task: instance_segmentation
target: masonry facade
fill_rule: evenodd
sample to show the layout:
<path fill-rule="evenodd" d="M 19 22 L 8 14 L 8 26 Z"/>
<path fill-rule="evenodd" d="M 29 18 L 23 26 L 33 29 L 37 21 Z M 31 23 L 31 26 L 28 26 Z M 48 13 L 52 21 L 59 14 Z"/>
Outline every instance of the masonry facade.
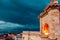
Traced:
<path fill-rule="evenodd" d="M 50 4 L 45 8 L 44 12 L 41 13 L 39 17 L 40 21 L 40 33 L 41 37 L 47 37 L 51 39 L 55 39 L 60 37 L 60 3 L 59 5 L 58 0 L 51 0 Z"/>

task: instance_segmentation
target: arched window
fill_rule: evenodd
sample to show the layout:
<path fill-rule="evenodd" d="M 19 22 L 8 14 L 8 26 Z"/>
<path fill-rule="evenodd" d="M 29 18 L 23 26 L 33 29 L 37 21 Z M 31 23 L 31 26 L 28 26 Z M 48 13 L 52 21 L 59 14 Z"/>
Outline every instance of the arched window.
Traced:
<path fill-rule="evenodd" d="M 47 35 L 48 35 L 49 29 L 49 25 L 46 23 L 45 22 L 43 29 L 44 27 L 44 34 Z"/>

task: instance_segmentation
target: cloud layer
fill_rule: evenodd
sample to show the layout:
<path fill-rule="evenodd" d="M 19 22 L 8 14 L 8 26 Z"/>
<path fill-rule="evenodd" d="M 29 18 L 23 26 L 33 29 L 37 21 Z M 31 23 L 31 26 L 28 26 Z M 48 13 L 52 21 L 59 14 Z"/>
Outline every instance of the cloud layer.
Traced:
<path fill-rule="evenodd" d="M 26 30 L 27 32 L 27 30 L 31 31 L 32 30 L 33 31 L 37 28 L 39 28 L 35 26 L 34 28 L 34 25 L 25 25 L 17 24 L 9 22 L 4 21 L 0 21 L 0 33 L 4 32 L 2 33 L 6 32 L 4 33 L 13 32 L 18 33 L 23 31 Z"/>
<path fill-rule="evenodd" d="M 19 29 L 20 31 L 27 30 L 31 30 L 29 29 L 35 30 L 39 30 L 39 21 L 38 16 L 42 11 L 43 13 L 44 8 L 50 3 L 50 0 L 0 0 L 0 21 L 1 19 L 0 24 L 0 29 L 7 29 L 5 30 L 9 29 L 12 30 Z M 59 2 L 60 4 L 60 0 L 58 0 Z"/>

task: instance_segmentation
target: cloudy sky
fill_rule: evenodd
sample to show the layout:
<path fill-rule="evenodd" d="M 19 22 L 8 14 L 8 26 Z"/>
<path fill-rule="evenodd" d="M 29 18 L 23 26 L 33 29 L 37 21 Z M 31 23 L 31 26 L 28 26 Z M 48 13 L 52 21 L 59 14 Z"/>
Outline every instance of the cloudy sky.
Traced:
<path fill-rule="evenodd" d="M 16 31 L 15 30 L 19 31 L 28 30 L 33 30 L 31 31 L 35 30 L 33 31 L 39 31 L 39 21 L 38 16 L 42 11 L 43 13 L 44 8 L 50 3 L 50 0 L 0 0 L 0 31 L 5 31 L 9 30 L 12 31 L 10 30 L 14 31 L 12 30 Z M 59 1 L 60 3 L 60 0 Z"/>

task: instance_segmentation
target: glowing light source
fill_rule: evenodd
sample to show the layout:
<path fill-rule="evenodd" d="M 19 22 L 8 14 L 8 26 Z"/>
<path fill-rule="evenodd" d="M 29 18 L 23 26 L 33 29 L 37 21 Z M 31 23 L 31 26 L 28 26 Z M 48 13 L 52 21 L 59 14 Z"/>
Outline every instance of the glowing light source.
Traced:
<path fill-rule="evenodd" d="M 49 31 L 49 27 L 47 23 L 45 23 L 44 28 L 44 34 L 46 35 L 50 34 L 48 33 Z"/>
<path fill-rule="evenodd" d="M 45 33 L 45 35 L 48 35 L 48 33 Z"/>

